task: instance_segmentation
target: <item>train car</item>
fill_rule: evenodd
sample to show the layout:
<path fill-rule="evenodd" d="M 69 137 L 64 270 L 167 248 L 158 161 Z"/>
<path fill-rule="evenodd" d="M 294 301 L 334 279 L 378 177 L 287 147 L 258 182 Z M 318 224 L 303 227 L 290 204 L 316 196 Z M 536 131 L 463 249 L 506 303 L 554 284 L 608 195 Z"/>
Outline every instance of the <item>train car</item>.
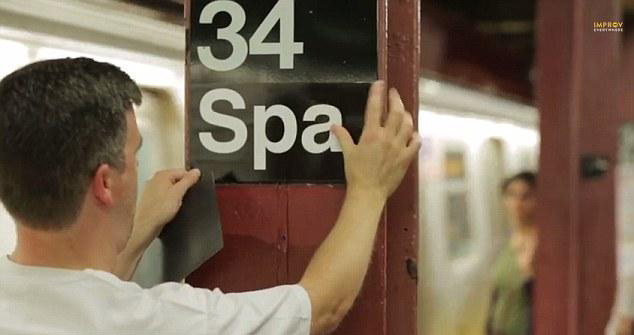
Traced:
<path fill-rule="evenodd" d="M 505 177 L 523 170 L 536 170 L 539 150 L 538 113 L 534 107 L 516 100 L 485 93 L 438 80 L 423 78 L 420 83 L 419 130 L 424 142 L 419 161 L 420 192 L 419 263 L 419 333 L 436 335 L 483 334 L 485 329 L 485 318 L 491 292 L 491 271 L 496 255 L 508 240 L 509 228 L 502 209 L 500 186 Z"/>

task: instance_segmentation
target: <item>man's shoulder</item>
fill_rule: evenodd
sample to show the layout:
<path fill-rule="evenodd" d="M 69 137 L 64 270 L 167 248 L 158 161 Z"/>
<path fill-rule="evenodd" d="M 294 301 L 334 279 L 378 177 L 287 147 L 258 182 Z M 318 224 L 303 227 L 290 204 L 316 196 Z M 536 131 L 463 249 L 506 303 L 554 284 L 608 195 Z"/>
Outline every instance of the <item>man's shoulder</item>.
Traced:
<path fill-rule="evenodd" d="M 102 285 L 109 286 L 115 289 L 124 289 L 129 290 L 140 291 L 144 290 L 137 283 L 130 281 L 125 281 L 121 279 L 115 275 L 109 272 L 102 271 L 96 270 L 88 269 L 82 271 L 85 276 L 91 281 L 102 284 Z"/>

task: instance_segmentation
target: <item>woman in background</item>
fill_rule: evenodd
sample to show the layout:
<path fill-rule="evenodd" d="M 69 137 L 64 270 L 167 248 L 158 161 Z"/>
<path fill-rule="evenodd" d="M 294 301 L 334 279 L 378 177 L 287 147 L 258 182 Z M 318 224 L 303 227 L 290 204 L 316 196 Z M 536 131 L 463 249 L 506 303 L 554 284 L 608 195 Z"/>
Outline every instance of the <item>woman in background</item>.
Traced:
<path fill-rule="evenodd" d="M 503 201 L 511 227 L 511 237 L 509 242 L 498 257 L 494 269 L 493 292 L 487 322 L 487 335 L 526 335 L 531 334 L 533 265 L 534 254 L 537 243 L 537 232 L 534 221 L 536 202 L 536 174 L 526 171 L 518 174 L 506 180 L 502 185 Z"/>

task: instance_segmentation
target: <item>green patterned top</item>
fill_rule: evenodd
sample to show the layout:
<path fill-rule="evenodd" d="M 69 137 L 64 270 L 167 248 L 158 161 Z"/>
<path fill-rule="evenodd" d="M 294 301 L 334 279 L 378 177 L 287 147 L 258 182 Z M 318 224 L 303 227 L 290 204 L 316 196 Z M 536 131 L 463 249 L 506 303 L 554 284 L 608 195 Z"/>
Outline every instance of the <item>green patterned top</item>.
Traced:
<path fill-rule="evenodd" d="M 509 244 L 501 253 L 494 267 L 494 288 L 488 317 L 487 328 L 488 335 L 529 335 L 531 331 L 531 281 L 520 270 L 517 263 L 517 254 Z"/>

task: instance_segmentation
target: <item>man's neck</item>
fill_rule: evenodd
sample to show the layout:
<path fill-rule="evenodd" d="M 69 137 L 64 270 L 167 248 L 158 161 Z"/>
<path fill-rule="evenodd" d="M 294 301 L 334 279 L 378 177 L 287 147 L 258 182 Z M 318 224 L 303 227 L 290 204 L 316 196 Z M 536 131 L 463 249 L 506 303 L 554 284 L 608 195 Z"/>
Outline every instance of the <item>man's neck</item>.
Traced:
<path fill-rule="evenodd" d="M 59 232 L 44 231 L 33 229 L 21 224 L 17 224 L 17 242 L 16 247 L 10 258 L 15 262 L 22 265 L 60 268 L 77 270 L 92 269 L 112 272 L 116 261 L 116 251 L 111 250 L 97 239 L 92 239 L 88 235 L 78 233 L 81 228 L 72 227 Z"/>

